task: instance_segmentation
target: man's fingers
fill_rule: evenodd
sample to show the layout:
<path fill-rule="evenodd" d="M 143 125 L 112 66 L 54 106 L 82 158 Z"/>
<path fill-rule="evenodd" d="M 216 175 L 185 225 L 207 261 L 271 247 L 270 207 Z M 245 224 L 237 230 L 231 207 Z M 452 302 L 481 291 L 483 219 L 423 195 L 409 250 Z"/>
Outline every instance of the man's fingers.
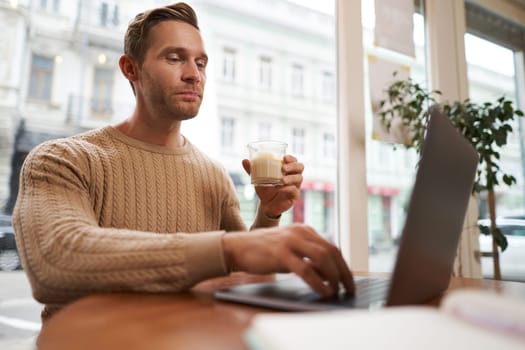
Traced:
<path fill-rule="evenodd" d="M 312 265 L 307 261 L 294 255 L 289 255 L 287 263 L 289 270 L 297 275 L 315 291 L 319 294 L 323 296 L 329 296 L 333 295 L 334 291 L 330 285 L 325 284 L 323 279 L 318 273 Z"/>
<path fill-rule="evenodd" d="M 338 254 L 336 258 L 336 264 L 338 265 L 338 269 L 340 273 L 341 278 L 341 282 L 342 282 L 345 289 L 348 294 L 354 295 L 355 291 L 355 285 L 352 273 L 348 267 L 345 261 L 340 252 L 338 252 Z"/>
<path fill-rule="evenodd" d="M 284 163 L 292 163 L 297 162 L 297 158 L 291 155 L 287 154 L 283 157 Z"/>
<path fill-rule="evenodd" d="M 342 278 L 342 273 L 340 270 L 340 265 L 337 260 L 337 249 L 332 246 L 323 246 L 310 242 L 306 242 L 299 248 L 301 251 L 295 253 L 307 258 L 302 258 L 311 265 L 325 282 L 328 282 L 331 287 L 334 294 L 337 294 L 339 290 L 339 282 L 344 282 Z"/>
<path fill-rule="evenodd" d="M 301 184 L 303 180 L 303 176 L 300 174 L 292 174 L 294 175 L 287 174 L 282 180 L 283 185 L 292 185 L 296 187 L 299 187 Z"/>
<path fill-rule="evenodd" d="M 306 257 L 321 276 L 325 282 L 327 280 L 336 292 L 341 282 L 348 294 L 353 294 L 355 290 L 355 286 L 352 274 L 345 261 L 339 249 L 316 233 L 310 226 L 303 226 L 300 233 L 305 242 L 293 246 L 293 252 L 301 257 Z"/>
<path fill-rule="evenodd" d="M 228 266 L 234 270 L 240 270 L 250 273 L 257 273 L 290 272 L 294 273 L 304 280 L 311 288 L 322 296 L 327 297 L 338 293 L 341 283 L 348 293 L 352 294 L 354 290 L 353 277 L 337 247 L 327 241 L 317 234 L 309 225 L 293 224 L 283 228 L 261 229 L 256 233 L 231 235 L 226 233 L 222 239 L 223 249 Z"/>
<path fill-rule="evenodd" d="M 296 200 L 300 195 L 300 190 L 294 185 L 284 185 L 278 188 L 278 190 L 280 195 L 289 200 Z"/>
<path fill-rule="evenodd" d="M 295 243 L 288 246 L 291 250 L 292 254 L 304 261 L 309 267 L 313 268 L 315 273 L 323 282 L 327 282 L 330 287 L 329 293 L 322 293 L 323 296 L 332 295 L 338 292 L 340 281 L 347 288 L 352 288 L 351 284 L 352 280 L 348 278 L 347 268 L 345 264 L 341 265 L 343 259 L 338 249 L 320 236 L 309 226 L 302 226 L 300 231 L 295 231 L 298 233 L 293 238 Z M 318 286 L 316 290 L 327 290 L 325 284 L 324 287 Z M 346 270 L 341 271 L 342 267 Z"/>
<path fill-rule="evenodd" d="M 304 165 L 301 163 L 295 161 L 288 163 L 284 162 L 282 168 L 283 173 L 288 174 L 302 174 L 302 173 L 304 170 Z"/>

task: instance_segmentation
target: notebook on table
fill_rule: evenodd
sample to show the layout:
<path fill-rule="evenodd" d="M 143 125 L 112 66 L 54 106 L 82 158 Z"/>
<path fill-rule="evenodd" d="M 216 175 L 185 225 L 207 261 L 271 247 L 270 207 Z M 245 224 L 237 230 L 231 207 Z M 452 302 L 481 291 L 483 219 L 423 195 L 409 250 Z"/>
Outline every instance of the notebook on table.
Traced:
<path fill-rule="evenodd" d="M 373 308 L 385 306 L 423 304 L 439 296 L 447 289 L 452 272 L 454 259 L 477 169 L 478 155 L 472 146 L 436 107 L 431 107 L 429 125 L 425 137 L 397 254 L 394 270 L 390 279 L 363 277 L 355 277 L 356 293 L 351 297 L 343 293 L 333 298 L 323 298 L 296 276 L 271 282 L 244 285 L 217 291 L 214 297 L 223 300 L 285 310 L 307 311 L 346 308 Z"/>

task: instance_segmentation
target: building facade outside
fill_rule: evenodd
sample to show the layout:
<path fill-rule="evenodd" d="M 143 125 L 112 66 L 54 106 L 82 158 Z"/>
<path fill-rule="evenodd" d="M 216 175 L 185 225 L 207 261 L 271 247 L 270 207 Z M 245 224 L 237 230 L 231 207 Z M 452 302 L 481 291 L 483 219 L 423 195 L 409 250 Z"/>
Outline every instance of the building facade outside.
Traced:
<path fill-rule="evenodd" d="M 335 198 L 337 166 L 337 97 L 337 90 L 336 49 L 334 17 L 284 0 L 253 0 L 233 1 L 196 0 L 187 2 L 196 8 L 210 60 L 205 98 L 198 117 L 183 124 L 183 133 L 195 144 L 226 167 L 237 189 L 244 219 L 250 224 L 256 209 L 255 194 L 240 161 L 247 156 L 246 143 L 256 139 L 278 139 L 288 142 L 288 152 L 297 156 L 306 166 L 301 198 L 293 209 L 283 215 L 282 223 L 307 222 L 328 238 L 337 234 Z M 33 147 L 47 139 L 66 136 L 120 121 L 131 113 L 135 101 L 129 83 L 121 76 L 117 60 L 122 53 L 124 32 L 131 17 L 148 7 L 161 6 L 166 2 L 129 0 L 100 1 L 0 0 L 0 35 L 3 48 L 0 52 L 0 206 L 9 212 L 16 198 L 18 172 L 25 156 Z M 414 152 L 392 150 L 392 146 L 367 139 L 367 167 L 369 194 L 369 234 L 373 244 L 391 244 L 399 234 L 417 158 Z M 513 90 L 513 78 L 477 66 L 472 72 L 472 88 L 484 93 L 510 94 Z M 411 62 L 414 79 L 425 81 L 424 46 L 418 44 L 416 58 Z M 507 153 L 511 165 L 521 161 L 518 133 Z M 522 197 L 510 195 L 509 206 L 523 207 Z M 380 56 L 385 54 L 369 43 L 364 52 Z M 364 27 L 365 36 L 372 37 L 372 29 Z M 521 187 L 523 183 L 521 173 L 515 173 Z"/>

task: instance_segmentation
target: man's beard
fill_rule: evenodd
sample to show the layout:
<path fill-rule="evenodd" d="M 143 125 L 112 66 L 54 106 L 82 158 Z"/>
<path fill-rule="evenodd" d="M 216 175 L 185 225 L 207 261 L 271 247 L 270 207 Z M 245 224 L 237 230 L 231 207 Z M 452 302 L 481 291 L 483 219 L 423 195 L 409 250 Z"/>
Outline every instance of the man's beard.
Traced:
<path fill-rule="evenodd" d="M 202 101 L 203 91 L 198 92 L 201 97 L 194 101 L 184 101 L 182 96 L 173 95 L 178 92 L 163 90 L 148 74 L 144 74 L 143 76 L 147 82 L 149 93 L 145 96 L 148 109 L 158 117 L 181 121 L 192 119 L 198 114 Z M 184 89 L 194 91 L 198 90 L 193 84 L 187 84 L 187 86 L 181 88 Z"/>
<path fill-rule="evenodd" d="M 192 102 L 192 103 L 176 101 L 169 101 L 165 104 L 166 110 L 166 115 L 171 119 L 183 121 L 184 120 L 188 120 L 194 118 L 198 113 L 200 108 L 201 102 Z"/>
<path fill-rule="evenodd" d="M 193 102 L 184 101 L 179 97 L 161 90 L 156 87 L 153 93 L 156 97 L 149 99 L 152 105 L 151 108 L 156 111 L 157 116 L 174 120 L 178 120 L 180 121 L 192 119 L 198 114 L 202 100 L 193 101 Z"/>

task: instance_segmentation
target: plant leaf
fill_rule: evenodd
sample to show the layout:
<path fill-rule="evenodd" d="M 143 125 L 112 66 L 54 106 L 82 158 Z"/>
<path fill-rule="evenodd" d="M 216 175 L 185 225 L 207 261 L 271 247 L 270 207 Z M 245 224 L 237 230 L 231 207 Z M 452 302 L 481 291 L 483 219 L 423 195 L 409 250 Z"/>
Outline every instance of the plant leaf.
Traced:
<path fill-rule="evenodd" d="M 485 225 L 479 224 L 478 226 L 481 234 L 488 235 L 490 235 L 490 227 Z"/>
<path fill-rule="evenodd" d="M 493 229 L 493 237 L 498 247 L 499 246 L 500 247 L 502 252 L 504 252 L 508 246 L 508 242 L 506 236 L 502 234 L 501 230 L 497 227 Z"/>

